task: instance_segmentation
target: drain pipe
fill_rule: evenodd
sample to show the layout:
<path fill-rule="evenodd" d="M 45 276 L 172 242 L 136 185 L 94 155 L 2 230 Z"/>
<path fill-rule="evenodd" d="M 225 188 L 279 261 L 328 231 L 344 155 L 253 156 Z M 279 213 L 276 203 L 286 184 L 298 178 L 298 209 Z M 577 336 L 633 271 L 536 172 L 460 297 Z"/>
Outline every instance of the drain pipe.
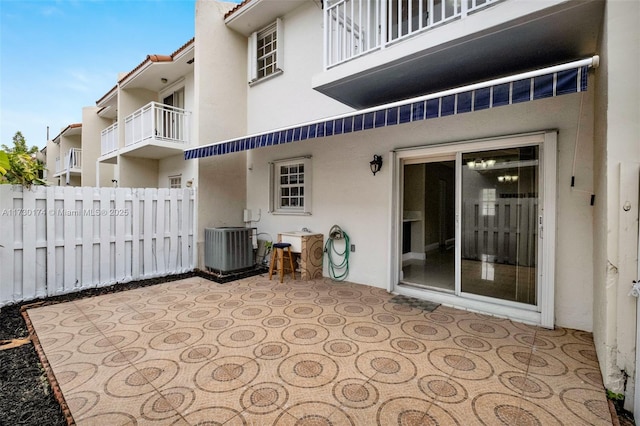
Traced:
<path fill-rule="evenodd" d="M 634 417 L 640 420 L 640 278 L 635 280 L 631 292 L 628 294 L 637 298 L 636 311 L 636 340 L 634 384 Z M 640 263 L 639 265 L 639 277 L 640 275 Z"/>

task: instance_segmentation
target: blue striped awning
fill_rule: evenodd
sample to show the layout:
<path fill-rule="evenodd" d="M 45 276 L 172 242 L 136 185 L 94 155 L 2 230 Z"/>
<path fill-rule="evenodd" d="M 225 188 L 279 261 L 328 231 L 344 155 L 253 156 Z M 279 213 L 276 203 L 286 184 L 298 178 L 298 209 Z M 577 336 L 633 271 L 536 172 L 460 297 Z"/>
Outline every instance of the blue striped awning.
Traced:
<path fill-rule="evenodd" d="M 467 86 L 349 113 L 246 136 L 185 150 L 184 155 L 185 160 L 221 155 L 248 150 L 349 133 L 477 111 L 573 93 L 587 91 L 587 71 L 590 66 L 597 66 L 598 56 L 592 58 Z"/>

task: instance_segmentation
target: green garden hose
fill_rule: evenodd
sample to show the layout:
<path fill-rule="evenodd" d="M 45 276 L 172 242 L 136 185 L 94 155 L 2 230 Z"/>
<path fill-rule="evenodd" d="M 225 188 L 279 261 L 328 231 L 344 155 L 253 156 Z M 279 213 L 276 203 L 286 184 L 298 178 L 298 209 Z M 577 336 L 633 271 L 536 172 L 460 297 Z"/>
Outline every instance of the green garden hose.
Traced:
<path fill-rule="evenodd" d="M 327 254 L 328 262 L 328 269 L 331 280 L 342 281 L 347 277 L 349 270 L 349 258 L 350 240 L 348 234 L 341 229 L 338 225 L 334 225 L 329 232 L 329 237 L 326 242 L 324 250 Z M 340 253 L 335 246 L 335 241 L 344 241 L 344 250 Z M 342 261 L 338 263 L 334 260 L 333 255 L 342 257 Z"/>

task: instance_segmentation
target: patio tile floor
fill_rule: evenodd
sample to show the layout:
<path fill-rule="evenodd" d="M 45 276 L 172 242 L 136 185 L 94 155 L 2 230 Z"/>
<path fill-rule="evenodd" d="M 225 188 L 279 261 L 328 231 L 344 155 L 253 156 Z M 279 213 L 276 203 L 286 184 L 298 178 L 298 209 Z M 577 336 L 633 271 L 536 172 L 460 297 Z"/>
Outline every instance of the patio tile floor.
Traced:
<path fill-rule="evenodd" d="M 77 425 L 193 425 L 200 424 L 253 425 L 359 425 L 486 424 L 527 425 L 531 424 L 604 425 L 612 422 L 590 333 L 562 328 L 547 330 L 506 320 L 441 306 L 430 312 L 389 301 L 394 296 L 380 289 L 349 283 L 337 283 L 327 280 L 277 282 L 262 275 L 220 285 L 199 277 L 27 310 L 28 315 L 73 419 Z"/>

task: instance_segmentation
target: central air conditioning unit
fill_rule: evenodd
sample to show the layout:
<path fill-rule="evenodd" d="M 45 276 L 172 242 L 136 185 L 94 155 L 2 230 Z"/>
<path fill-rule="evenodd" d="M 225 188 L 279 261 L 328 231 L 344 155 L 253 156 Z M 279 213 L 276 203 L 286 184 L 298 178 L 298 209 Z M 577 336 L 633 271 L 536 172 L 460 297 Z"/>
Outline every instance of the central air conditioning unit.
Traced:
<path fill-rule="evenodd" d="M 204 264 L 207 270 L 222 273 L 232 272 L 252 268 L 254 265 L 254 257 L 252 239 L 252 229 L 240 227 L 222 227 L 218 228 L 205 228 Z"/>

